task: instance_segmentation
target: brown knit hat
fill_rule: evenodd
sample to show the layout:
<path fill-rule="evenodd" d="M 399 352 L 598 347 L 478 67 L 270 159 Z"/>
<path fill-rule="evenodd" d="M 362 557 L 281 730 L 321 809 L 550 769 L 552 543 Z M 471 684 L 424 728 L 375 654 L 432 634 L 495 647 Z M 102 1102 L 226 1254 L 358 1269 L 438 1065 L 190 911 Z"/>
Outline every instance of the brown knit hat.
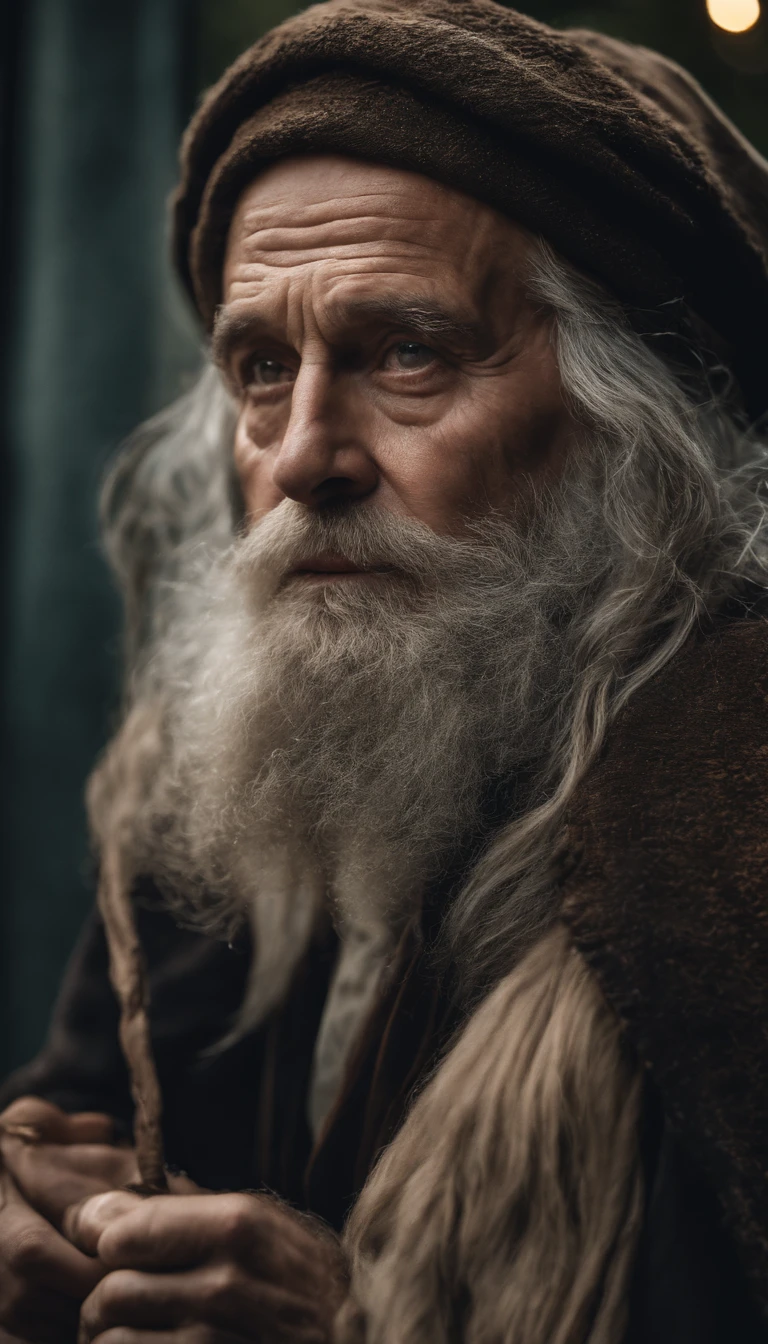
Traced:
<path fill-rule="evenodd" d="M 489 0 L 329 0 L 284 23 L 248 50 L 207 94 L 182 141 L 182 175 L 174 205 L 176 266 L 208 327 L 220 300 L 222 264 L 231 215 L 241 191 L 268 163 L 291 154 L 337 153 L 419 172 L 477 197 L 548 240 L 564 257 L 605 284 L 623 303 L 634 326 L 678 360 L 723 361 L 735 377 L 750 415 L 759 416 L 768 409 L 768 165 L 683 69 L 651 51 L 586 31 L 558 32 Z"/>

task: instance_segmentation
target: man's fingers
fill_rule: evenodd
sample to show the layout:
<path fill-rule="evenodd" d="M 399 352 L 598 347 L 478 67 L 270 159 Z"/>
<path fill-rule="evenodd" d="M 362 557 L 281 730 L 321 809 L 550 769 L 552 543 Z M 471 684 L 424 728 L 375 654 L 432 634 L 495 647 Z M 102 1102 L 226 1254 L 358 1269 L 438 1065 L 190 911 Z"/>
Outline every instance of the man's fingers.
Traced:
<path fill-rule="evenodd" d="M 100 1260 L 108 1269 L 171 1270 L 188 1268 L 223 1258 L 243 1266 L 256 1278 L 322 1297 L 343 1278 L 343 1262 L 338 1250 L 268 1198 L 239 1193 L 226 1194 L 162 1195 L 143 1199 L 120 1218 L 118 1205 L 108 1205 L 106 1225 L 95 1248 Z M 80 1221 L 92 1215 L 88 1205 L 80 1214 Z M 94 1226 L 101 1215 L 97 1203 L 94 1218 Z M 78 1244 L 92 1246 L 92 1241 L 85 1242 L 81 1236 Z"/>
<path fill-rule="evenodd" d="M 101 1262 L 109 1268 L 164 1269 L 185 1268 L 209 1259 L 221 1250 L 235 1257 L 246 1254 L 258 1242 L 263 1221 L 261 1205 L 257 1197 L 243 1194 L 214 1194 L 210 1195 L 160 1195 L 140 1200 L 134 1209 L 110 1224 L 100 1237 L 97 1250 Z"/>
<path fill-rule="evenodd" d="M 62 1230 L 70 1242 L 88 1255 L 96 1255 L 100 1238 L 110 1224 L 130 1213 L 144 1202 L 139 1194 L 117 1189 L 88 1197 L 69 1207 L 63 1217 Z"/>
<path fill-rule="evenodd" d="M 118 1326 L 142 1327 L 149 1329 L 174 1328 L 189 1316 L 191 1301 L 189 1291 L 185 1292 L 183 1283 L 179 1283 L 185 1276 L 146 1273 L 132 1270 L 118 1270 L 107 1275 L 81 1307 L 79 1344 L 87 1344 L 107 1329 Z"/>
<path fill-rule="evenodd" d="M 114 1119 L 97 1110 L 80 1110 L 72 1116 L 53 1103 L 40 1097 L 18 1097 L 0 1115 L 0 1134 L 12 1130 L 19 1132 L 26 1130 L 30 1139 L 34 1136 L 47 1144 L 110 1144 L 114 1137 Z"/>
<path fill-rule="evenodd" d="M 62 1230 L 69 1240 L 87 1254 L 96 1256 L 101 1235 L 111 1224 L 145 1203 L 144 1197 L 132 1192 L 120 1189 L 112 1190 L 87 1197 L 73 1204 L 66 1210 L 62 1222 Z M 188 1177 L 171 1177 L 173 1192 L 188 1198 L 189 1194 L 199 1192 L 199 1188 Z"/>
<path fill-rule="evenodd" d="M 59 1228 L 65 1208 L 91 1194 L 118 1186 L 133 1178 L 135 1170 L 134 1161 L 130 1150 L 112 1146 L 109 1141 L 113 1137 L 114 1122 L 108 1115 L 92 1112 L 69 1115 L 53 1104 L 37 1097 L 30 1096 L 17 1099 L 0 1116 L 0 1158 L 27 1202 L 55 1226 Z"/>
<path fill-rule="evenodd" d="M 79 1143 L 112 1143 L 114 1136 L 114 1119 L 106 1114 L 95 1112 L 83 1112 L 70 1115 L 52 1103 L 38 1097 L 26 1096 L 12 1102 L 0 1116 L 0 1136 L 9 1133 L 17 1138 L 26 1137 L 28 1141 L 39 1141 L 58 1144 Z"/>
<path fill-rule="evenodd" d="M 59 1294 L 79 1301 L 90 1294 L 103 1275 L 104 1269 L 99 1262 L 84 1255 L 73 1246 L 27 1204 L 16 1189 L 11 1178 L 5 1173 L 2 1179 L 3 1206 L 0 1215 L 0 1239 L 3 1265 L 8 1273 L 36 1290 Z"/>
<path fill-rule="evenodd" d="M 211 1328 L 218 1343 L 229 1334 L 276 1344 L 326 1344 L 339 1293 L 336 1263 L 325 1240 L 309 1233 L 304 1226 L 267 1199 L 240 1194 L 164 1195 L 140 1200 L 123 1213 L 125 1195 L 116 1194 L 91 1201 L 79 1211 L 79 1227 L 109 1223 L 98 1239 L 98 1259 L 109 1271 L 82 1307 L 80 1344 L 108 1340 L 113 1329 L 173 1333 L 177 1344 L 193 1326 Z"/>
<path fill-rule="evenodd" d="M 66 1135 L 69 1131 L 69 1116 L 59 1108 L 43 1099 L 32 1096 L 25 1096 L 11 1103 L 0 1116 L 0 1139 L 6 1131 L 28 1131 L 30 1139 L 35 1135 L 41 1140 L 52 1142 L 66 1142 Z"/>
<path fill-rule="evenodd" d="M 114 1118 L 106 1114 L 97 1112 L 80 1112 L 68 1116 L 69 1126 L 69 1138 L 67 1142 L 74 1144 L 96 1144 L 113 1145 L 115 1136 L 115 1123 Z"/>
<path fill-rule="evenodd" d="M 105 1277 L 81 1308 L 79 1344 L 89 1344 L 109 1330 L 119 1326 L 158 1331 L 178 1328 L 193 1320 L 199 1326 L 240 1333 L 250 1339 L 284 1340 L 296 1344 L 304 1341 L 321 1344 L 317 1318 L 304 1302 L 278 1288 L 254 1281 L 230 1263 L 220 1262 L 180 1273 L 149 1273 L 127 1270 L 114 1271 Z"/>
<path fill-rule="evenodd" d="M 46 1143 L 32 1144 L 6 1138 L 3 1144 L 3 1158 L 17 1185 L 29 1204 L 57 1228 L 61 1228 L 65 1210 L 91 1196 L 124 1185 L 136 1175 L 135 1159 L 131 1150 L 93 1143 L 59 1145 Z"/>

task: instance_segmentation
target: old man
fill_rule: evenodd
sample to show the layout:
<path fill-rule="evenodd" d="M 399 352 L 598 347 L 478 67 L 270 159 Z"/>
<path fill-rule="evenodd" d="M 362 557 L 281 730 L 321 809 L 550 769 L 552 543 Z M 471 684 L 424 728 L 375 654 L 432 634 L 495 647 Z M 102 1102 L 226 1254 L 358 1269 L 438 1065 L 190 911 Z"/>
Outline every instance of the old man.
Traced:
<path fill-rule="evenodd" d="M 768 166 L 683 71 L 651 53 L 587 32 L 556 33 L 488 0 L 330 0 L 276 30 L 242 57 L 205 99 L 185 138 L 175 220 L 177 265 L 210 335 L 210 363 L 189 395 L 140 432 L 116 464 L 104 498 L 105 540 L 127 600 L 125 719 L 90 788 L 92 822 L 102 854 L 120 838 L 147 957 L 172 1193 L 132 1193 L 131 1105 L 99 920 L 90 921 L 67 978 L 45 1052 L 6 1087 L 0 1232 L 0 1322 L 15 1338 L 119 1344 L 366 1340 L 373 1344 L 745 1344 L 768 1339 L 768 1052 L 765 1038 L 768 856 L 762 822 L 768 770 L 764 415 L 768 406 Z"/>

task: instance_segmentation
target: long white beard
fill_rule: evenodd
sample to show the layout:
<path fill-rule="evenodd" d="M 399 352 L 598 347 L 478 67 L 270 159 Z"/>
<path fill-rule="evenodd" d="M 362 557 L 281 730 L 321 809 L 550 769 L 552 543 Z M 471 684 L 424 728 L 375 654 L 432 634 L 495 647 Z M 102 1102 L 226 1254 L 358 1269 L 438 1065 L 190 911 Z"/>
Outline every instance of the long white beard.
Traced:
<path fill-rule="evenodd" d="M 330 904 L 342 919 L 395 934 L 418 908 L 425 887 L 480 828 L 489 787 L 547 751 L 572 679 L 571 625 L 589 585 L 599 541 L 597 494 L 565 487 L 538 502 L 534 523 L 522 528 L 497 515 L 469 527 L 463 539 L 440 537 L 423 525 L 393 516 L 365 502 L 317 514 L 287 500 L 235 544 L 215 573 L 206 579 L 207 613 L 202 613 L 200 591 L 189 591 L 189 612 L 165 637 L 154 666 L 167 700 L 167 755 L 146 810 L 147 863 L 197 921 L 214 928 L 247 910 L 255 926 L 257 953 L 246 1017 L 257 1021 L 282 996 L 320 910 Z M 299 559 L 325 552 L 341 553 L 356 564 L 388 569 L 373 580 L 319 585 L 288 577 Z"/>

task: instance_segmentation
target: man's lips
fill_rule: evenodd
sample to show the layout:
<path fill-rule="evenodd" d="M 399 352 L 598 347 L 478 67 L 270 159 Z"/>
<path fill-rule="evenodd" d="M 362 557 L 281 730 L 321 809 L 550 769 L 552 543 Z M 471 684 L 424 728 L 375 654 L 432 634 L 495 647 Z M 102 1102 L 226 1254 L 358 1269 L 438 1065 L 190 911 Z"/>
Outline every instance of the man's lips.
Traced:
<path fill-rule="evenodd" d="M 288 577 L 314 579 L 337 580 L 347 577 L 363 577 L 379 575 L 391 571 L 389 566 L 378 566 L 364 567 L 356 564 L 340 554 L 324 553 L 320 555 L 302 558 L 293 568 Z"/>

